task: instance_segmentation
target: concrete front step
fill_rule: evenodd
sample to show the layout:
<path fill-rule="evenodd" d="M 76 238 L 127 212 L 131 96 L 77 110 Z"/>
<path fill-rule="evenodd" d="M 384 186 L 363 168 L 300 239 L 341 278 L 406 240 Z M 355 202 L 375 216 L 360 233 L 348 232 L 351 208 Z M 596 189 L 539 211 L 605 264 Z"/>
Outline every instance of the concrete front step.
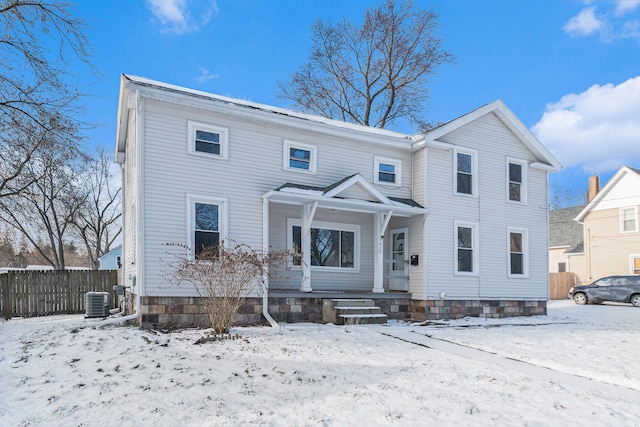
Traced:
<path fill-rule="evenodd" d="M 338 316 L 339 321 L 337 324 L 351 325 L 362 324 L 387 324 L 387 315 L 382 313 L 377 313 L 375 314 L 342 314 Z"/>
<path fill-rule="evenodd" d="M 336 324 L 369 324 L 373 323 L 380 324 L 385 324 L 387 321 L 387 315 L 382 313 L 380 308 L 375 306 L 373 300 L 369 299 L 325 299 L 323 302 L 323 321 Z"/>

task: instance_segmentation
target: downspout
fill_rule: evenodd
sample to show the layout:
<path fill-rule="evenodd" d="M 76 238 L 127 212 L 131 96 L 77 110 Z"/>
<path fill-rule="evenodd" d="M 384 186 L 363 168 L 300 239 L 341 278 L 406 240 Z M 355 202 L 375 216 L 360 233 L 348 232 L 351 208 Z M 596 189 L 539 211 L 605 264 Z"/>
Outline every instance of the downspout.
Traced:
<path fill-rule="evenodd" d="M 269 202 L 267 197 L 263 196 L 263 253 L 267 255 L 269 248 Z M 278 327 L 278 324 L 268 312 L 268 295 L 269 285 L 268 270 L 263 277 L 263 315 L 272 327 Z"/>
<path fill-rule="evenodd" d="M 130 315 L 125 316 L 121 317 L 115 317 L 87 325 L 93 328 L 97 328 L 109 325 L 114 324 L 122 323 L 130 320 L 134 320 L 138 318 L 141 312 L 140 307 L 140 302 L 141 300 L 140 293 L 136 293 L 136 300 L 135 311 Z M 135 283 L 135 276 L 133 280 Z"/>

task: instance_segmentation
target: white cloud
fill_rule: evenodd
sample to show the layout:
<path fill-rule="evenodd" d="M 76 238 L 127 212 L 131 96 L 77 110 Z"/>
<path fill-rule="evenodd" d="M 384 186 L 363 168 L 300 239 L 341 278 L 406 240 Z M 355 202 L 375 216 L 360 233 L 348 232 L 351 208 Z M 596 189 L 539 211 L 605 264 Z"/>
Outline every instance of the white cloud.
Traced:
<path fill-rule="evenodd" d="M 206 1 L 202 0 L 147 0 L 148 5 L 155 18 L 159 20 L 163 27 L 162 32 L 180 34 L 199 31 L 198 30 L 208 24 L 213 13 L 219 11 L 215 0 Z"/>
<path fill-rule="evenodd" d="M 595 13 L 595 5 L 584 9 L 577 15 L 573 17 L 564 25 L 563 30 L 571 36 L 573 37 L 586 36 L 598 31 L 602 31 L 606 23 L 598 18 Z"/>
<path fill-rule="evenodd" d="M 200 75 L 194 79 L 200 84 L 203 84 L 210 80 L 220 77 L 219 76 L 218 74 L 213 74 L 209 71 L 211 70 L 206 69 L 203 67 L 199 66 Z"/>
<path fill-rule="evenodd" d="M 627 13 L 632 12 L 640 6 L 640 0 L 619 0 L 615 1 L 615 5 L 616 3 L 615 9 L 615 13 L 618 17 Z"/>
<path fill-rule="evenodd" d="M 609 84 L 592 86 L 583 93 L 565 95 L 556 103 L 548 104 L 542 117 L 532 128 L 533 132 L 544 145 L 551 150 L 565 167 L 580 167 L 586 172 L 591 173 L 595 172 L 602 173 L 615 170 L 622 165 L 631 165 L 640 163 L 640 76 L 630 79 L 618 85 Z"/>

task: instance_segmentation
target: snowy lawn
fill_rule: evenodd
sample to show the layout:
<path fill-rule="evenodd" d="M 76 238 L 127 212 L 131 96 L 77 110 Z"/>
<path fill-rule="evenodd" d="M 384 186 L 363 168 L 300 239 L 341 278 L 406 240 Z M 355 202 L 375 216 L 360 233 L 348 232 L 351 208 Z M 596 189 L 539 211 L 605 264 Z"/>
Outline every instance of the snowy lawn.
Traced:
<path fill-rule="evenodd" d="M 0 426 L 214 426 L 223 425 L 328 426 L 423 425 L 446 426 L 640 426 L 640 309 L 622 305 L 578 306 L 567 300 L 549 303 L 549 316 L 489 320 L 468 319 L 424 325 L 404 323 L 348 326 L 304 324 L 287 324 L 283 331 L 267 327 L 235 328 L 241 339 L 194 345 L 205 331 L 189 330 L 167 334 L 142 331 L 133 327 L 112 326 L 96 329 L 87 326 L 94 321 L 73 315 L 11 320 L 0 325 Z"/>

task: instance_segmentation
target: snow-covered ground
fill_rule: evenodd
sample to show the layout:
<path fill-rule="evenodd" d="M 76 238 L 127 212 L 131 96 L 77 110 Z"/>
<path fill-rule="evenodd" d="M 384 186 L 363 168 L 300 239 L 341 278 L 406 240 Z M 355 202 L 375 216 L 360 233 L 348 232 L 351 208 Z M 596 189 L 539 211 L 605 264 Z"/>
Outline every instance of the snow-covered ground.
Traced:
<path fill-rule="evenodd" d="M 194 345 L 205 331 L 190 330 L 166 334 L 143 331 L 133 327 L 78 328 L 94 322 L 75 315 L 12 320 L 0 324 L 0 426 L 213 426 L 224 425 L 327 426 L 364 425 L 505 426 L 640 426 L 640 309 L 622 305 L 578 306 L 567 300 L 550 302 L 548 316 L 489 320 L 467 319 L 426 325 L 403 323 L 345 326 L 288 323 L 282 330 L 267 327 L 235 328 L 241 339 Z"/>

